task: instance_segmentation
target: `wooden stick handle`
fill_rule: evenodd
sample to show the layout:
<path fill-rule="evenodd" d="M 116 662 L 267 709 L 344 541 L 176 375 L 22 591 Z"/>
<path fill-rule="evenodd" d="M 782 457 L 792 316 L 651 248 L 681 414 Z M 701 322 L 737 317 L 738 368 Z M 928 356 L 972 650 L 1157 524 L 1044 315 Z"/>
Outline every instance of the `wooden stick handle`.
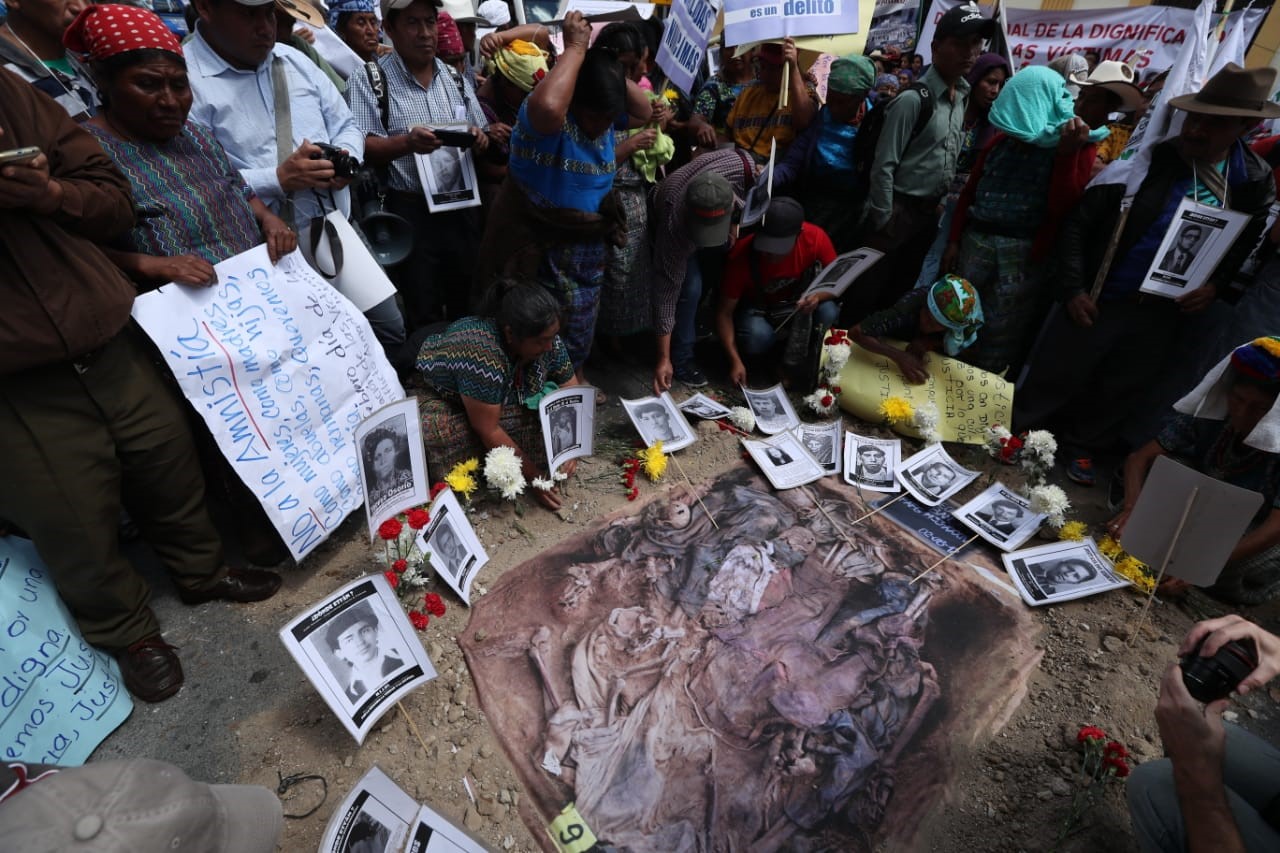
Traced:
<path fill-rule="evenodd" d="M 931 572 L 937 567 L 979 538 L 975 533 L 975 535 L 943 556 L 910 581 L 913 584 Z"/>
<path fill-rule="evenodd" d="M 402 701 L 397 701 L 397 706 L 404 717 L 411 731 L 424 750 L 424 755 L 429 751 L 426 743 L 404 705 Z"/>
<path fill-rule="evenodd" d="M 856 524 L 880 512 L 900 500 L 908 496 L 905 490 L 902 494 L 870 512 L 867 513 L 851 522 L 851 524 Z"/>
<path fill-rule="evenodd" d="M 1131 632 L 1126 645 L 1131 646 L 1144 624 L 1158 587 L 1163 578 L 1168 565 L 1172 558 L 1176 546 L 1198 495 L 1199 487 L 1194 487 L 1189 496 L 1183 513 L 1164 556 L 1152 588 L 1145 601 L 1137 623 Z"/>
<path fill-rule="evenodd" d="M 679 462 L 677 457 L 673 453 L 671 457 L 685 480 L 698 503 L 707 515 L 715 529 L 719 530 L 719 526 L 714 517 L 706 506 L 701 497 L 697 492 L 696 488 Z"/>

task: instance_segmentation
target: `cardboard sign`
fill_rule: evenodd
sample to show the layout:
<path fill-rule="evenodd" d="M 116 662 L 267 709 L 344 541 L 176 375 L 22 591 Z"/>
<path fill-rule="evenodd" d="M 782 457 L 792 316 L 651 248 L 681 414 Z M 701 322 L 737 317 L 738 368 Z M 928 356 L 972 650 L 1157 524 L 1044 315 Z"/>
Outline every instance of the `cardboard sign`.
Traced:
<path fill-rule="evenodd" d="M 724 44 L 732 46 L 767 40 L 778 40 L 790 36 L 816 36 L 838 34 L 850 34 L 859 32 L 859 0 L 724 0 Z"/>
<path fill-rule="evenodd" d="M 273 266 L 263 245 L 215 265 L 219 284 L 206 289 L 169 284 L 136 299 L 132 313 L 166 359 L 183 392 L 205 422 L 227 460 L 261 504 L 295 559 L 302 560 L 363 502 L 359 450 L 353 439 L 353 429 L 374 410 L 405 395 L 365 317 L 314 272 L 297 251 Z"/>
<path fill-rule="evenodd" d="M 665 27 L 656 58 L 658 66 L 666 73 L 671 84 L 689 96 L 695 95 L 694 85 L 704 58 L 711 33 L 717 19 L 718 0 L 684 0 L 684 2 L 673 4 L 665 22 Z"/>
<path fill-rule="evenodd" d="M 134 703 L 124 686 L 116 659 L 86 643 L 56 591 L 51 575 L 30 541 L 12 535 L 0 537 L 0 757 L 5 761 L 75 766 L 83 764 L 100 743 L 130 715 Z"/>
<path fill-rule="evenodd" d="M 1121 536 L 1124 550 L 1158 571 L 1172 543 L 1173 549 L 1165 574 L 1199 586 L 1210 586 L 1217 580 L 1230 554 L 1246 531 L 1262 503 L 1262 495 L 1209 477 L 1162 455 L 1156 459 Z M 1174 535 L 1193 490 L 1197 490 L 1192 508 L 1175 544 Z"/>

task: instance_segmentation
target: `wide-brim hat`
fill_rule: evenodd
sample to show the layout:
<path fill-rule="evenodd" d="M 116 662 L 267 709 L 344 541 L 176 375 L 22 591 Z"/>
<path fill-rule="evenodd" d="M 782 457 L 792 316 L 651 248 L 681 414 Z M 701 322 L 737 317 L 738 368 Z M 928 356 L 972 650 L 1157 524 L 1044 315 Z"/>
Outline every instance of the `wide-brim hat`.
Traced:
<path fill-rule="evenodd" d="M 317 29 L 327 27 L 327 22 L 323 14 L 306 0 L 274 0 L 277 9 L 286 13 L 297 20 Z"/>
<path fill-rule="evenodd" d="M 1277 75 L 1276 69 L 1268 67 L 1245 69 L 1234 63 L 1229 63 L 1206 82 L 1199 92 L 1175 97 L 1168 102 L 1171 107 L 1188 112 L 1203 114 L 1247 118 L 1280 118 L 1280 105 L 1272 101 Z"/>
<path fill-rule="evenodd" d="M 1099 88 L 1116 94 L 1121 101 L 1120 112 L 1131 112 L 1139 108 L 1143 102 L 1143 94 L 1136 84 L 1134 70 L 1125 63 L 1115 60 L 1101 61 L 1088 75 L 1073 74 L 1068 77 L 1068 81 L 1082 87 Z"/>

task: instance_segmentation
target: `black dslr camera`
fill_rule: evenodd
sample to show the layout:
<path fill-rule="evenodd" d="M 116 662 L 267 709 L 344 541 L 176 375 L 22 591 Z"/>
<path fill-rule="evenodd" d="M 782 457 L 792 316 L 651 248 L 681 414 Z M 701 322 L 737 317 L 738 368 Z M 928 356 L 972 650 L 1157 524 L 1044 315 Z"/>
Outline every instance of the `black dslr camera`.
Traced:
<path fill-rule="evenodd" d="M 1259 662 L 1255 644 L 1251 638 L 1233 640 L 1224 645 L 1211 657 L 1200 657 L 1199 652 L 1203 639 L 1190 654 L 1180 660 L 1184 683 L 1190 695 L 1197 700 L 1206 704 L 1226 697 L 1257 667 Z"/>
<path fill-rule="evenodd" d="M 317 160 L 328 160 L 334 165 L 335 177 L 349 179 L 355 177 L 360 168 L 359 160 L 344 150 L 326 143 L 316 142 L 315 145 L 320 149 L 320 153 L 312 154 L 310 159 Z"/>

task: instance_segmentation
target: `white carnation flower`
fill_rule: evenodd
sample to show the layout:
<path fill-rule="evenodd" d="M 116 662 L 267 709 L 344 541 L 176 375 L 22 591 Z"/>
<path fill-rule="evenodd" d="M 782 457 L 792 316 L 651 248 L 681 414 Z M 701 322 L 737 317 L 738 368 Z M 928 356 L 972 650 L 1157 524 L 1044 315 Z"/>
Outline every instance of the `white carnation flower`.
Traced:
<path fill-rule="evenodd" d="M 531 485 L 536 489 L 543 491 L 551 491 L 555 486 L 555 480 L 537 477 L 532 480 Z"/>
<path fill-rule="evenodd" d="M 500 492 L 504 499 L 513 500 L 524 491 L 526 484 L 521 468 L 521 463 L 514 449 L 508 446 L 499 446 L 491 449 L 485 456 L 484 473 L 487 484 L 492 488 Z"/>
<path fill-rule="evenodd" d="M 742 406 L 731 407 L 728 417 L 731 423 L 736 427 L 746 432 L 751 432 L 755 429 L 756 423 L 755 417 L 750 409 Z"/>
<path fill-rule="evenodd" d="M 1052 527 L 1059 528 L 1065 524 L 1065 514 L 1071 507 L 1068 497 L 1062 489 L 1055 485 L 1042 485 L 1030 489 L 1027 494 L 1032 512 L 1046 515 L 1048 522 Z"/>

